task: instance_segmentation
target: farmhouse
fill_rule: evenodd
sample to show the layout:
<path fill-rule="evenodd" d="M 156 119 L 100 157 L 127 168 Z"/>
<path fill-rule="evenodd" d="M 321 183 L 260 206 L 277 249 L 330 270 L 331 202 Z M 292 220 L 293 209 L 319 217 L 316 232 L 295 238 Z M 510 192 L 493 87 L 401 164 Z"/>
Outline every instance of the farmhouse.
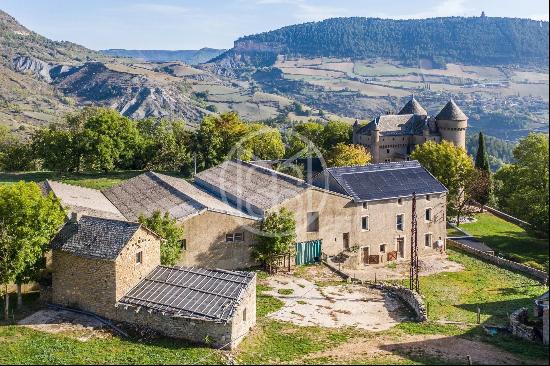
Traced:
<path fill-rule="evenodd" d="M 327 169 L 317 176 L 311 184 L 299 179 L 256 164 L 240 161 L 227 161 L 196 175 L 193 182 L 152 172 L 147 172 L 106 190 L 93 192 L 53 182 L 47 182 L 70 209 L 79 212 L 90 212 L 109 218 L 115 215 L 131 222 L 136 221 L 140 215 L 150 216 L 154 211 L 167 212 L 184 228 L 183 252 L 178 265 L 209 268 L 242 269 L 256 264 L 251 255 L 259 233 L 259 222 L 269 213 L 285 208 L 293 213 L 296 221 L 296 258 L 286 258 L 286 265 L 310 263 L 319 261 L 322 253 L 332 256 L 345 252 L 361 250 L 360 265 L 371 265 L 407 258 L 412 210 L 412 194 L 417 194 L 418 234 L 425 254 L 434 252 L 437 243 L 445 241 L 445 217 L 446 189 L 417 162 L 407 162 Z M 96 197 L 97 200 L 73 199 L 73 197 Z"/>
<path fill-rule="evenodd" d="M 167 336 L 184 339 L 199 343 L 208 343 L 216 347 L 235 347 L 254 325 L 256 320 L 255 289 L 255 274 L 250 272 L 236 272 L 180 267 L 166 267 L 160 265 L 160 238 L 138 223 L 87 216 L 75 217 L 64 226 L 53 241 L 52 303 L 85 310 L 113 320 L 126 322 L 149 328 Z"/>
<path fill-rule="evenodd" d="M 468 125 L 468 118 L 461 110 L 452 99 L 443 108 L 435 117 L 429 116 L 427 112 L 413 96 L 398 114 L 383 115 L 378 117 L 366 125 L 361 127 L 356 121 L 353 128 L 353 143 L 363 145 L 371 152 L 374 163 L 406 161 L 416 146 L 429 141 L 439 142 L 444 141 L 449 141 L 458 146 L 465 148 L 466 138 L 466 132 Z"/>

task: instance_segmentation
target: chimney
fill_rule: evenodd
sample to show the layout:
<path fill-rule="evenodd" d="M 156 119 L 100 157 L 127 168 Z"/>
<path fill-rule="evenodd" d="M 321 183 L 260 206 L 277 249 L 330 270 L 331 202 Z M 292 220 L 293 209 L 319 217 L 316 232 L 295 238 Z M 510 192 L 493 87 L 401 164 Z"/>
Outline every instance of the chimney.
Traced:
<path fill-rule="evenodd" d="M 71 211 L 70 214 L 70 222 L 77 223 L 80 219 L 82 217 L 82 213 L 73 211 Z"/>

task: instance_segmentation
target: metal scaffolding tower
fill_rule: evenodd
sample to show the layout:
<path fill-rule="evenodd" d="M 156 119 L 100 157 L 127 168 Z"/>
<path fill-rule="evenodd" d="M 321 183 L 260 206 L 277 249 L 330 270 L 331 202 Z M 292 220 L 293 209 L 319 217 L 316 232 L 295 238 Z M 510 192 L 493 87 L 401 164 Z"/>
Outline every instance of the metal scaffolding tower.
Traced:
<path fill-rule="evenodd" d="M 410 275 L 410 289 L 420 294 L 419 277 L 418 270 L 419 266 L 418 253 L 418 240 L 417 225 L 416 202 L 416 193 L 413 193 L 412 210 L 411 238 L 411 252 Z"/>

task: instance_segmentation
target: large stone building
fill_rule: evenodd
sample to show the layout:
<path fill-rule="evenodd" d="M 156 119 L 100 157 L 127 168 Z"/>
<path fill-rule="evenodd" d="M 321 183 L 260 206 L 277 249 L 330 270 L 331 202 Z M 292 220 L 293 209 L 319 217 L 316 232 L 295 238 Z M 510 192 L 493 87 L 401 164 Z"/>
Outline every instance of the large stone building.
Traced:
<path fill-rule="evenodd" d="M 235 347 L 256 323 L 255 273 L 251 272 L 236 272 L 180 267 L 166 267 L 160 265 L 160 237 L 138 223 L 87 216 L 73 215 L 73 219 L 68 222 L 52 241 L 52 302 L 59 305 L 88 311 L 113 320 L 131 323 L 157 331 L 164 335 L 200 343 L 208 343 L 215 347 Z"/>
<path fill-rule="evenodd" d="M 373 158 L 373 163 L 392 162 L 408 160 L 410 155 L 416 146 L 429 141 L 439 142 L 444 141 L 449 141 L 458 146 L 465 148 L 466 140 L 466 132 L 468 125 L 468 118 L 456 104 L 453 100 L 449 101 L 435 117 L 429 115 L 414 97 L 395 115 L 381 115 L 366 125 L 360 126 L 357 121 L 353 127 L 353 143 L 363 145 L 370 151 Z"/>
<path fill-rule="evenodd" d="M 239 161 L 227 161 L 195 176 L 194 182 L 190 183 L 182 179 L 151 172 L 145 173 L 102 192 L 105 198 L 113 207 L 104 202 L 98 207 L 99 200 L 90 208 L 96 216 L 104 214 L 98 208 L 109 207 L 108 216 L 121 214 L 127 221 L 136 221 L 140 215 L 148 216 L 155 211 L 168 212 L 185 229 L 180 265 L 210 268 L 243 269 L 256 264 L 251 254 L 259 233 L 259 224 L 267 214 L 285 208 L 293 213 L 296 221 L 296 259 L 290 259 L 292 265 L 319 261 L 322 252 L 331 256 L 360 247 L 364 255 L 361 263 L 369 265 L 407 258 L 412 210 L 411 205 L 413 191 L 417 194 L 418 231 L 424 253 L 433 252 L 436 241 L 445 241 L 445 219 L 446 189 L 417 162 L 374 164 L 361 167 L 326 169 L 310 184 L 302 180 L 256 164 Z M 64 203 L 77 194 L 85 196 L 86 190 L 77 189 L 73 195 L 65 185 L 61 191 L 52 181 L 48 183 Z M 77 211 L 86 213 L 86 208 L 79 204 Z"/>

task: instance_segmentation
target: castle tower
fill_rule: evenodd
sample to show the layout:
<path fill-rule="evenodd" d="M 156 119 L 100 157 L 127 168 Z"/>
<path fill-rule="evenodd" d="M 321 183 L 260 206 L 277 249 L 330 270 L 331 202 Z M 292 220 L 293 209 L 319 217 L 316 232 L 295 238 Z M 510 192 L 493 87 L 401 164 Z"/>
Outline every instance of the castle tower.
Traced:
<path fill-rule="evenodd" d="M 452 99 L 451 99 L 436 117 L 436 123 L 442 139 L 450 142 L 465 149 L 466 147 L 466 130 L 468 126 L 468 118 L 456 104 Z"/>
<path fill-rule="evenodd" d="M 405 105 L 398 114 L 401 115 L 412 114 L 422 116 L 426 116 L 428 115 L 427 111 L 423 108 L 413 95 L 411 98 Z"/>

